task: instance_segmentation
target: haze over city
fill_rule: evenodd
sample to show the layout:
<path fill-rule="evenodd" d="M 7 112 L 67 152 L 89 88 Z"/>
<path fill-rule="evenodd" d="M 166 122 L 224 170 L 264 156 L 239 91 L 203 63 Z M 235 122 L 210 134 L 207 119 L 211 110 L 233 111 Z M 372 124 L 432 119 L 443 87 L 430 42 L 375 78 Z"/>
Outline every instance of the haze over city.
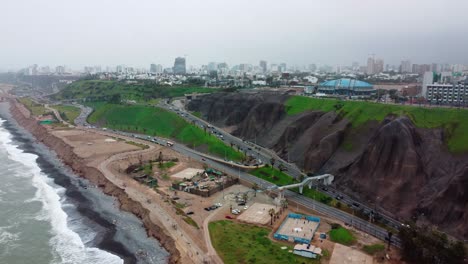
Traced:
<path fill-rule="evenodd" d="M 468 24 L 467 1 L 370 1 L 213 1 L 91 1 L 87 0 L 70 3 L 66 1 L 49 0 L 45 1 L 9 1 L 2 3 L 2 15 L 0 19 L 0 33 L 3 39 L 0 54 L 0 70 L 15 70 L 30 64 L 65 65 L 73 67 L 96 64 L 109 65 L 127 64 L 142 67 L 154 62 L 169 66 L 173 64 L 174 57 L 186 56 L 188 65 L 200 65 L 212 61 L 224 61 L 231 64 L 244 63 L 256 63 L 263 59 L 273 63 L 285 62 L 291 65 L 306 65 L 310 63 L 337 65 L 349 65 L 353 60 L 363 64 L 370 54 L 375 54 L 391 64 L 399 64 L 402 59 L 409 59 L 416 63 L 468 63 L 468 57 L 462 48 L 468 45 L 467 29 L 463 25 Z"/>
<path fill-rule="evenodd" d="M 290 0 L 171 0 L 76 0 L 4 0 L 0 6 L 0 196 L 0 264 L 100 264 L 235 264 L 240 263 L 365 264 L 468 264 L 468 25 L 468 0 Z"/>

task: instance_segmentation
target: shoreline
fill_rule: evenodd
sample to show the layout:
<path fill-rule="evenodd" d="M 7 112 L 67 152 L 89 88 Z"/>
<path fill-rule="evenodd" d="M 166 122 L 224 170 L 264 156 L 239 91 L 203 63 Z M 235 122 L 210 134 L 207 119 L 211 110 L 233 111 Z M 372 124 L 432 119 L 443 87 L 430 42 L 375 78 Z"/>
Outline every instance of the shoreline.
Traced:
<path fill-rule="evenodd" d="M 181 256 L 179 251 L 176 246 L 173 238 L 166 234 L 165 230 L 157 224 L 152 221 L 150 217 L 150 211 L 142 206 L 139 202 L 133 200 L 126 194 L 124 190 L 115 185 L 109 180 L 96 168 L 88 166 L 80 157 L 73 152 L 73 148 L 62 140 L 51 133 L 44 127 L 38 124 L 36 120 L 27 115 L 20 109 L 22 105 L 14 99 L 9 99 L 9 110 L 12 117 L 20 126 L 31 133 L 36 140 L 42 143 L 57 154 L 57 157 L 77 175 L 88 180 L 93 184 L 99 187 L 105 194 L 116 198 L 119 202 L 121 210 L 131 213 L 141 219 L 148 236 L 153 237 L 158 240 L 160 244 L 169 254 L 168 263 L 181 263 Z"/>

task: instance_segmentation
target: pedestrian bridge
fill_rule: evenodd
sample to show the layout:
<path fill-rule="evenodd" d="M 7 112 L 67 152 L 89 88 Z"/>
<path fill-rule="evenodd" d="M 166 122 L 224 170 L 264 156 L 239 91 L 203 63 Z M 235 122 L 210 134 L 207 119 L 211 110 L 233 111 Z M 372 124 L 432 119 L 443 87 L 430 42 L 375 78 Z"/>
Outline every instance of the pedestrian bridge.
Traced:
<path fill-rule="evenodd" d="M 294 188 L 299 187 L 299 191 L 301 195 L 302 194 L 304 185 L 305 187 L 307 184 L 310 190 L 314 181 L 323 180 L 323 184 L 326 185 L 330 185 L 334 179 L 334 176 L 330 174 L 324 174 L 322 175 L 309 177 L 305 178 L 302 182 L 283 186 L 278 187 L 278 190 L 282 191 L 286 189 L 290 189 Z"/>

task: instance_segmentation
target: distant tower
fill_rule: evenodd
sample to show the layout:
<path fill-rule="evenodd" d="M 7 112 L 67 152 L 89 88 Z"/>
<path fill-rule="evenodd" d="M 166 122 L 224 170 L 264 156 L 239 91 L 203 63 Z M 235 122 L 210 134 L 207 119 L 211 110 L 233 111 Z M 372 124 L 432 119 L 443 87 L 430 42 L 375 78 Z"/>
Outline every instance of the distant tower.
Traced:
<path fill-rule="evenodd" d="M 177 75 L 185 75 L 186 73 L 186 59 L 181 57 L 177 57 L 175 60 L 173 69 L 173 73 Z"/>
<path fill-rule="evenodd" d="M 374 55 L 373 53 L 371 58 L 370 56 L 367 61 L 367 68 L 366 73 L 370 75 L 375 73 L 375 62 Z"/>
<path fill-rule="evenodd" d="M 262 71 L 264 74 L 267 70 L 267 61 L 262 61 L 264 60 L 260 61 L 259 65 L 262 70 Z"/>

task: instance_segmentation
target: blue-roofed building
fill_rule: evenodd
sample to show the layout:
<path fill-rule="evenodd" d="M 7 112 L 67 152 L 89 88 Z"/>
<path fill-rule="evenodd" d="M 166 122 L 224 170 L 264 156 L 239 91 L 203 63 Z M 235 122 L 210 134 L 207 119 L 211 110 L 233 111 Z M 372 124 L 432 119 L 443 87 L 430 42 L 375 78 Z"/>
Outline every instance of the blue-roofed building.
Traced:
<path fill-rule="evenodd" d="M 368 83 L 354 79 L 343 78 L 334 80 L 326 81 L 320 84 L 318 88 L 318 92 L 328 94 L 338 95 L 355 96 L 369 96 L 375 92 L 374 86 Z"/>

